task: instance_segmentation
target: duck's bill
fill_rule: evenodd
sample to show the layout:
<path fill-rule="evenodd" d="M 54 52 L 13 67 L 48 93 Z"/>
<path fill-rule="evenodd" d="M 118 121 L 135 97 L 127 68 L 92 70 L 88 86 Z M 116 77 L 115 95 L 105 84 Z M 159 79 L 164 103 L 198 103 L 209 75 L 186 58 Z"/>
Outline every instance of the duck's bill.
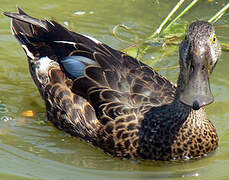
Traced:
<path fill-rule="evenodd" d="M 195 110 L 197 110 L 204 106 L 205 106 L 213 102 L 214 100 L 214 98 L 211 92 L 209 81 L 209 75 L 207 70 L 202 68 L 204 67 L 200 64 L 199 63 L 191 72 L 190 70 L 189 78 L 186 83 L 185 89 L 184 90 L 180 95 L 180 101 L 185 104 L 191 107 Z"/>

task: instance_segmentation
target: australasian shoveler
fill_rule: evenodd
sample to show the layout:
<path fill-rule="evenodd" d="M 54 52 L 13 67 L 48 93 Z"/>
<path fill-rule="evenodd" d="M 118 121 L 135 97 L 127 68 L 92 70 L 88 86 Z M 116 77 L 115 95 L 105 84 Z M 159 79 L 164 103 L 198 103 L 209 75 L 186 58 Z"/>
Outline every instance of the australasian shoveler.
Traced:
<path fill-rule="evenodd" d="M 213 98 L 210 88 L 209 81 L 210 75 L 221 53 L 221 49 L 212 24 L 202 21 L 197 21 L 191 24 L 187 30 L 185 38 L 181 43 L 179 50 L 180 73 L 176 86 L 145 64 L 126 54 L 112 48 L 93 38 L 72 32 L 54 21 L 38 20 L 28 15 L 19 8 L 17 13 L 3 13 L 12 18 L 11 30 L 13 34 L 21 44 L 28 58 L 29 68 L 33 79 L 46 105 L 48 119 L 58 128 L 74 136 L 79 137 L 115 156 L 134 159 L 138 158 L 160 160 L 182 159 L 202 157 L 215 150 L 218 145 L 218 137 L 214 127 L 208 118 L 203 107 L 213 102 Z"/>

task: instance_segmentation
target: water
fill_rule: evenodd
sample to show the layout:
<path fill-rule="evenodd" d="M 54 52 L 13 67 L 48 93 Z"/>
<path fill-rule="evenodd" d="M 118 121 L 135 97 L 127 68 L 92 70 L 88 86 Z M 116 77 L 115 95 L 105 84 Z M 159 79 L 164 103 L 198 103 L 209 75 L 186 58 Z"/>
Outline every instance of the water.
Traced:
<path fill-rule="evenodd" d="M 7 17 L 1 16 L 0 21 L 0 179 L 13 179 L 17 180 L 24 179 L 102 179 L 180 179 L 229 179 L 229 107 L 229 83 L 228 66 L 229 52 L 224 51 L 211 79 L 211 86 L 216 102 L 207 107 L 208 115 L 216 127 L 220 140 L 220 147 L 214 154 L 200 160 L 180 162 L 126 161 L 111 157 L 100 150 L 78 139 L 73 138 L 66 134 L 55 129 L 46 119 L 44 104 L 29 74 L 25 54 L 10 32 L 9 27 L 9 21 Z M 16 11 L 16 5 L 22 8 L 33 16 L 40 18 L 54 19 L 75 31 L 92 36 L 104 42 L 117 49 L 123 49 L 131 44 L 115 39 L 112 33 L 113 27 L 118 24 L 124 24 L 133 28 L 141 38 L 147 37 L 153 32 L 177 1 L 168 0 L 162 1 L 145 0 L 140 1 L 132 0 L 123 1 L 119 0 L 87 0 L 43 1 L 39 0 L 33 1 L 0 0 L 1 11 Z M 155 67 L 177 66 L 177 46 L 166 48 L 155 47 L 144 59 Z M 192 21 L 197 17 L 207 20 L 228 1 L 225 0 L 209 2 L 207 0 L 199 2 L 181 21 Z M 175 82 L 179 70 L 167 70 L 159 72 Z M 216 33 L 220 39 L 228 42 L 228 28 L 219 28 Z M 37 113 L 34 118 L 26 118 L 21 115 L 23 111 L 31 110 Z M 224 25 L 229 23 L 229 12 L 219 21 L 218 25 Z M 132 34 L 125 32 L 122 33 L 129 38 L 133 38 Z M 154 59 L 159 57 L 160 61 L 155 64 Z"/>

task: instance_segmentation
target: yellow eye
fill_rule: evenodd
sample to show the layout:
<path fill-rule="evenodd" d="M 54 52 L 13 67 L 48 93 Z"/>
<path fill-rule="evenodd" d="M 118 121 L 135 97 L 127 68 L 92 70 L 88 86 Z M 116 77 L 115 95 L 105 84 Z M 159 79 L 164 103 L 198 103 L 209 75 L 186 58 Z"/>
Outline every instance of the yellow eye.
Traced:
<path fill-rule="evenodd" d="M 216 42 L 216 36 L 214 35 L 212 39 L 212 43 L 215 44 Z"/>

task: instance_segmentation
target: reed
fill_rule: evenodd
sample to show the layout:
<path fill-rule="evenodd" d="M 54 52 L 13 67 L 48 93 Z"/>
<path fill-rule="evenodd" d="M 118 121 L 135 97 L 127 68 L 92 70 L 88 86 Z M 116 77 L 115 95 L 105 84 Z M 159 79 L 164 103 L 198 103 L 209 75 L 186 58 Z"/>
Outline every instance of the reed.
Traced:
<path fill-rule="evenodd" d="M 187 23 L 183 23 L 181 22 L 177 23 L 177 21 L 191 9 L 197 3 L 202 1 L 198 0 L 192 0 L 177 16 L 172 19 L 171 19 L 177 12 L 182 6 L 184 2 L 187 2 L 187 0 L 179 0 L 162 22 L 158 28 L 148 37 L 142 40 L 138 37 L 136 32 L 132 29 L 128 27 L 125 25 L 118 25 L 113 28 L 113 33 L 114 37 L 120 40 L 126 41 L 129 42 L 133 42 L 130 46 L 123 50 L 125 52 L 133 56 L 137 56 L 141 59 L 147 51 L 153 47 L 171 45 L 178 45 L 181 39 L 182 38 L 183 38 Z M 227 11 L 229 8 L 229 3 L 228 3 L 223 7 L 212 17 L 207 21 L 211 23 L 216 23 Z M 119 31 L 121 27 L 122 28 L 127 31 L 134 35 L 136 41 L 132 41 L 125 38 L 125 39 L 118 35 L 118 29 Z M 228 51 L 229 49 L 229 44 L 226 42 L 221 42 L 222 48 L 223 50 Z"/>

